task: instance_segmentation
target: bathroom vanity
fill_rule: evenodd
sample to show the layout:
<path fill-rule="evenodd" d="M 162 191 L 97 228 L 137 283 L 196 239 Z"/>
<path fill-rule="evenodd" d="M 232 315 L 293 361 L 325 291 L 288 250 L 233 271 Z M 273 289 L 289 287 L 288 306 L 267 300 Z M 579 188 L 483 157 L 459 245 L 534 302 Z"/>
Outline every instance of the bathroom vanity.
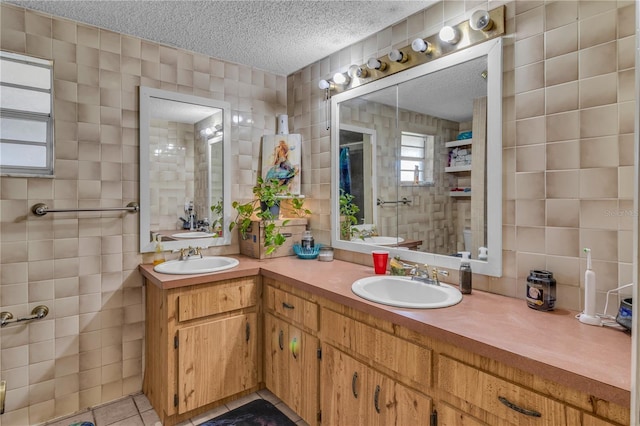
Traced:
<path fill-rule="evenodd" d="M 562 310 L 546 313 L 530 310 L 522 300 L 476 291 L 457 305 L 442 309 L 422 310 L 393 308 L 363 300 L 351 292 L 351 282 L 372 275 L 372 268 L 336 260 L 331 263 L 303 260 L 292 257 L 258 261 L 241 256 L 238 268 L 215 274 L 169 276 L 155 273 L 150 265 L 139 266 L 146 282 L 147 312 L 146 369 L 143 389 L 165 425 L 173 424 L 265 386 L 310 424 L 414 424 L 417 418 L 424 424 L 430 418 L 439 425 L 629 425 L 631 351 L 629 335 L 616 330 L 585 326 L 574 318 L 575 312 Z M 629 349 L 611 353 L 610 347 Z"/>

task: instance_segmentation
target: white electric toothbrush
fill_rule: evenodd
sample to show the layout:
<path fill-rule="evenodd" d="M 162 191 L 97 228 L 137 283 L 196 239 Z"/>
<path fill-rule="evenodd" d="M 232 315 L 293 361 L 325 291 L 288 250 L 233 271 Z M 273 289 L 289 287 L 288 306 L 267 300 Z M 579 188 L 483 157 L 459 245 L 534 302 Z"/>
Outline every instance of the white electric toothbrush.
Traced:
<path fill-rule="evenodd" d="M 596 316 L 596 278 L 595 273 L 592 269 L 591 258 L 591 250 L 587 248 L 582 249 L 587 255 L 587 269 L 585 273 L 584 286 L 585 301 L 584 304 L 584 311 L 578 317 L 580 322 L 591 325 L 602 326 L 602 319 Z"/>

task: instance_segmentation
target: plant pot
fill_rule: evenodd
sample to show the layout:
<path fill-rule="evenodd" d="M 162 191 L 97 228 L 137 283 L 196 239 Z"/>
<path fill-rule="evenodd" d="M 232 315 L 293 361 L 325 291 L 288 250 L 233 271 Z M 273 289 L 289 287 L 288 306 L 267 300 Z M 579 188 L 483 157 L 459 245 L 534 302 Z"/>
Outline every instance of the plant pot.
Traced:
<path fill-rule="evenodd" d="M 274 219 L 278 219 L 279 218 L 280 208 L 280 204 L 276 202 L 273 206 L 269 207 L 268 207 L 266 203 L 262 202 L 260 202 L 261 208 L 263 212 L 269 210 Z"/>

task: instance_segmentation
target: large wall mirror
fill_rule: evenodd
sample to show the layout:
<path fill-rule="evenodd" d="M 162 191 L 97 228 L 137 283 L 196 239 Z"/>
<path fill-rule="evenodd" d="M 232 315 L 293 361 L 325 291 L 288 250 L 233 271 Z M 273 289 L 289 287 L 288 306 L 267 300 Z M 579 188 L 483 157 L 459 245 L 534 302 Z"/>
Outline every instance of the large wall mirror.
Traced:
<path fill-rule="evenodd" d="M 404 260 L 449 268 L 458 268 L 460 252 L 471 252 L 473 272 L 500 277 L 502 267 L 502 40 L 494 39 L 332 96 L 332 222 L 332 244 L 337 248 L 364 253 L 383 247 Z M 344 226 L 347 215 L 341 207 L 348 201 L 357 207 L 351 226 Z"/>
<path fill-rule="evenodd" d="M 228 229 L 230 206 L 229 182 L 230 170 L 230 105 L 226 102 L 145 87 L 140 87 L 140 252 L 149 252 L 155 250 L 154 236 L 161 238 L 164 250 L 174 250 L 190 246 L 207 247 L 231 244 L 231 237 Z"/>

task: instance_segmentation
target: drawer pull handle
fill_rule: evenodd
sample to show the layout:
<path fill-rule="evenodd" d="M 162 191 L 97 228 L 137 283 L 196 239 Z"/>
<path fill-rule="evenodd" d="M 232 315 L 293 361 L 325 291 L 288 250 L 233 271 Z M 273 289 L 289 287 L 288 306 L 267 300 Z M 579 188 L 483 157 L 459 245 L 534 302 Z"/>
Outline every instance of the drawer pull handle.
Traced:
<path fill-rule="evenodd" d="M 247 321 L 245 330 L 246 336 L 246 340 L 248 343 L 250 339 L 251 329 L 250 322 L 249 324 Z"/>
<path fill-rule="evenodd" d="M 533 417 L 540 417 L 542 416 L 540 412 L 533 410 L 526 409 L 518 406 L 514 404 L 507 399 L 501 396 L 498 397 L 498 398 L 500 402 L 509 408 L 522 414 Z"/>
<path fill-rule="evenodd" d="M 374 406 L 377 413 L 380 413 L 379 400 L 379 396 L 381 389 L 379 385 L 376 385 L 375 391 L 374 394 Z"/>
<path fill-rule="evenodd" d="M 357 386 L 358 374 L 357 372 L 354 372 L 352 378 L 352 391 L 354 398 L 358 398 Z"/>
<path fill-rule="evenodd" d="M 284 348 L 283 339 L 284 341 L 283 335 L 283 331 L 282 328 L 279 332 L 278 338 L 278 342 L 280 350 L 283 350 Z"/>
<path fill-rule="evenodd" d="M 292 309 L 294 309 L 294 305 L 288 304 L 290 303 L 283 302 L 282 304 L 283 308 L 288 309 L 294 310 Z"/>

